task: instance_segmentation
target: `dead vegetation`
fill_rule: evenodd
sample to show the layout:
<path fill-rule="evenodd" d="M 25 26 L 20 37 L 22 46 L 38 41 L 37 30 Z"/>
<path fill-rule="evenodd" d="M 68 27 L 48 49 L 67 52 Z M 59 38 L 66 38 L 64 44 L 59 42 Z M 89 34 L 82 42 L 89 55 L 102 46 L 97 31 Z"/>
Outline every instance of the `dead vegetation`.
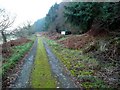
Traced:
<path fill-rule="evenodd" d="M 3 55 L 2 62 L 2 73 L 0 73 L 2 76 L 2 88 L 7 88 L 13 84 L 13 82 L 14 84 L 17 78 L 20 73 L 20 71 L 25 59 L 24 58 L 28 53 L 28 51 L 31 47 L 33 43 L 34 42 L 26 38 L 18 38 L 20 39 L 13 40 L 3 44 L 3 45 L 0 46 L 5 47 L 0 50 L 5 50 L 5 49 L 8 51 L 4 52 L 6 51 L 2 51 L 2 57 Z M 6 46 L 6 47 L 4 46 L 5 44 Z M 7 50 L 6 48 L 7 46 Z"/>
<path fill-rule="evenodd" d="M 58 42 L 64 45 L 65 47 L 73 49 L 80 49 L 84 47 L 86 47 L 84 46 L 91 42 L 94 42 L 94 38 L 93 37 L 88 35 L 89 34 L 85 34 L 83 35 L 79 36 L 81 35 L 76 36 L 78 35 L 74 36 L 74 34 L 72 37 L 72 35 L 68 38 L 64 40 Z"/>
<path fill-rule="evenodd" d="M 107 36 L 107 34 L 103 34 L 102 31 L 99 37 L 88 34 L 91 32 L 81 35 L 69 35 L 65 37 L 61 36 L 63 35 L 57 34 L 51 34 L 50 36 L 50 33 L 44 33 L 47 37 L 47 34 L 49 38 L 55 40 L 60 44 L 61 44 L 65 47 L 72 49 L 75 49 L 82 50 L 82 53 L 86 55 L 86 54 L 94 58 L 98 61 L 100 66 L 99 70 L 97 70 L 96 75 L 97 76 L 103 80 L 104 80 L 104 82 L 108 84 L 108 85 L 113 87 L 118 88 L 120 84 L 119 81 L 120 83 L 120 77 L 119 79 L 120 73 L 120 67 L 119 69 L 120 65 L 120 37 L 112 36 Z M 63 38 L 65 39 L 60 39 Z"/>
<path fill-rule="evenodd" d="M 30 41 L 29 39 L 25 38 L 18 38 L 20 39 L 12 40 L 1 45 L 0 46 L 1 47 L 0 50 L 0 54 L 2 54 L 3 58 L 7 58 L 11 56 L 12 52 L 11 47 L 16 46 L 17 46 L 21 45 Z"/>

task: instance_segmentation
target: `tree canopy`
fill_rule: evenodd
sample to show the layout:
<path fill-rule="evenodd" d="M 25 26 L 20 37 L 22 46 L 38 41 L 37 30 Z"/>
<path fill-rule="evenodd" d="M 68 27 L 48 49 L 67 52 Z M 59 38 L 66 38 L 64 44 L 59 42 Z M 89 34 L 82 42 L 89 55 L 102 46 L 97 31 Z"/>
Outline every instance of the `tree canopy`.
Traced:
<path fill-rule="evenodd" d="M 120 24 L 120 2 L 115 2 L 117 3 L 113 2 L 86 2 L 88 3 L 84 2 L 70 2 L 70 4 L 69 5 L 65 7 L 65 11 L 64 12 L 66 19 L 66 21 L 70 22 L 71 24 L 77 26 L 81 28 L 82 32 L 85 32 L 89 30 L 94 23 L 92 23 L 96 20 L 98 21 L 97 23 L 101 24 L 101 27 L 103 27 L 109 30 L 111 30 L 115 29 L 120 28 L 119 25 L 120 27 L 119 22 Z"/>
<path fill-rule="evenodd" d="M 48 13 L 45 18 L 40 20 L 40 22 L 44 22 L 41 24 L 42 23 L 37 23 L 36 26 L 39 27 L 40 31 L 55 31 L 60 33 L 63 30 L 68 30 L 73 32 L 71 33 L 81 34 L 79 33 L 84 33 L 88 31 L 93 28 L 96 30 L 102 29 L 110 31 L 118 31 L 118 30 L 120 27 L 119 22 L 120 24 L 120 2 L 63 2 L 59 4 L 56 3 L 50 8 Z"/>

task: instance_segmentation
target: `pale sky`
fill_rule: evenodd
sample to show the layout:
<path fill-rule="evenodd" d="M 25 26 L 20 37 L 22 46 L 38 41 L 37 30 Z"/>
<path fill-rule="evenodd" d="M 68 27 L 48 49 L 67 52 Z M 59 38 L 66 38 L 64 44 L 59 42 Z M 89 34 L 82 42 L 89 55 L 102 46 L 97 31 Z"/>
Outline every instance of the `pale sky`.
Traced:
<path fill-rule="evenodd" d="M 16 15 L 16 19 L 14 23 L 14 27 L 15 27 L 22 24 L 23 23 L 27 21 L 31 21 L 33 22 L 37 20 L 38 19 L 45 17 L 45 16 L 47 13 L 49 9 L 52 5 L 57 2 L 58 3 L 59 3 L 63 0 L 0 0 L 0 9 L 1 7 L 4 8 L 12 14 Z"/>

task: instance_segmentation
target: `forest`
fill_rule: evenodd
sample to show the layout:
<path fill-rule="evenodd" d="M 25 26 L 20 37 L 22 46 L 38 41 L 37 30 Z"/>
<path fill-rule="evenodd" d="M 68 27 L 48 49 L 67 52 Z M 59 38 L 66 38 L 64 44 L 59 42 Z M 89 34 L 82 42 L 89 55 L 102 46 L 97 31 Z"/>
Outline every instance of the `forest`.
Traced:
<path fill-rule="evenodd" d="M 2 18 L 0 17 L 1 21 L 3 19 L 0 23 L 0 31 L 3 42 L 0 46 L 1 46 L 0 50 L 3 58 L 2 63 L 3 63 L 2 68 L 2 73 L 0 70 L 0 75 L 2 75 L 3 84 L 2 87 L 5 88 L 22 88 L 20 87 L 29 88 L 82 88 L 80 89 L 89 88 L 109 88 L 116 89 L 120 88 L 120 29 L 120 2 L 60 2 L 62 3 L 52 5 L 49 10 L 45 17 L 41 18 L 37 20 L 32 24 L 29 22 L 27 22 L 10 32 L 7 32 L 7 28 L 12 25 L 15 19 L 13 16 L 11 20 L 6 13 L 4 9 L 0 9 L 1 14 Z M 9 35 L 14 35 L 18 39 L 7 41 Z M 6 16 L 2 16 L 4 13 Z M 38 11 L 39 13 L 39 8 Z"/>
<path fill-rule="evenodd" d="M 70 31 L 74 34 L 79 34 L 84 33 L 90 30 L 90 29 L 94 29 L 98 30 L 101 29 L 106 30 L 110 32 L 111 31 L 119 32 L 118 28 L 119 29 L 120 28 L 119 24 L 120 18 L 119 16 L 120 12 L 119 10 L 120 6 L 118 2 L 117 3 L 111 2 L 78 2 L 62 2 L 61 4 L 57 4 L 57 3 L 51 7 L 49 11 L 44 20 L 42 19 L 38 21 L 38 23 L 42 23 L 45 25 L 41 25 L 38 27 L 42 26 L 44 27 L 39 29 L 42 29 L 38 31 L 53 31 L 60 32 L 60 31 L 68 29 Z M 74 30 L 71 29 L 71 27 L 74 27 Z M 39 22 L 42 21 L 44 22 Z"/>

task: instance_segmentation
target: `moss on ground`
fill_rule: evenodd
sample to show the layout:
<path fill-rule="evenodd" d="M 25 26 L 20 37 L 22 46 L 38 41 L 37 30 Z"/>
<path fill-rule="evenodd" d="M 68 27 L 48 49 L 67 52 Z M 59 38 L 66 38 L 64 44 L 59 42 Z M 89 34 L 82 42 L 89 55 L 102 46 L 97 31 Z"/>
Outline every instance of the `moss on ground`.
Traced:
<path fill-rule="evenodd" d="M 83 55 L 81 50 L 76 50 L 65 48 L 61 45 L 52 40 L 45 38 L 44 39 L 52 49 L 53 53 L 59 58 L 68 69 L 71 72 L 72 76 L 76 77 L 78 81 L 79 83 L 80 81 L 80 86 L 84 87 L 85 88 L 98 88 L 107 87 L 104 82 L 101 79 L 97 78 L 93 78 L 96 77 L 95 74 L 99 69 L 100 66 L 99 65 L 98 61 L 95 59 L 91 57 L 88 56 L 90 55 Z M 92 78 L 89 77 L 92 76 Z"/>
<path fill-rule="evenodd" d="M 38 44 L 37 51 L 34 64 L 31 76 L 31 87 L 34 88 L 55 88 L 56 86 L 55 80 L 52 75 L 50 68 L 50 66 L 48 62 L 48 58 L 43 44 L 41 39 L 39 37 L 38 39 Z"/>

